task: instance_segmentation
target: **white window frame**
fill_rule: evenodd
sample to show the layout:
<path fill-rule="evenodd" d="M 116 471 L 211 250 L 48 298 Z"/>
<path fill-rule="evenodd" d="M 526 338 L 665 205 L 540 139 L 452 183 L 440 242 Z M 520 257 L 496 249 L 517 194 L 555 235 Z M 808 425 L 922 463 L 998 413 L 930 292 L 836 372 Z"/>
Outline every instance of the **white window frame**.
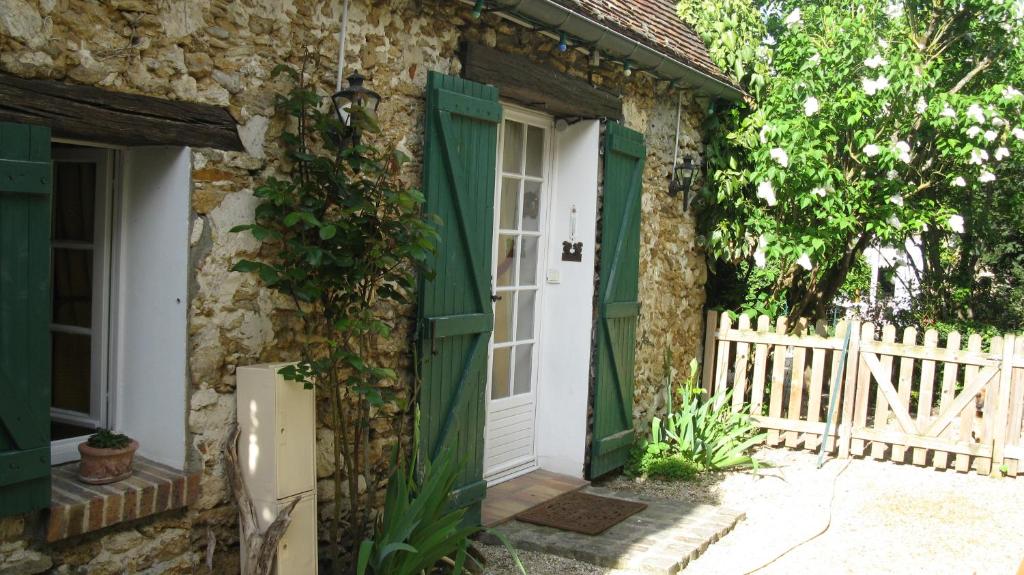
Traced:
<path fill-rule="evenodd" d="M 53 407 L 49 408 L 51 420 L 88 428 L 106 427 L 112 419 L 110 400 L 110 368 L 112 364 L 112 297 L 114 265 L 113 251 L 116 234 L 114 213 L 116 204 L 115 150 L 96 146 L 86 147 L 77 142 L 71 142 L 54 139 L 53 143 L 70 143 L 81 147 L 73 149 L 55 148 L 52 155 L 52 162 L 85 163 L 91 162 L 97 165 L 96 176 L 93 253 L 93 285 L 92 324 L 90 328 L 56 325 L 51 320 L 50 331 L 91 335 L 90 413 L 84 413 Z M 88 436 L 84 435 L 51 441 L 51 464 L 56 465 L 78 460 L 80 456 L 76 447 Z M 61 248 L 75 248 L 74 242 L 54 242 L 50 250 Z"/>

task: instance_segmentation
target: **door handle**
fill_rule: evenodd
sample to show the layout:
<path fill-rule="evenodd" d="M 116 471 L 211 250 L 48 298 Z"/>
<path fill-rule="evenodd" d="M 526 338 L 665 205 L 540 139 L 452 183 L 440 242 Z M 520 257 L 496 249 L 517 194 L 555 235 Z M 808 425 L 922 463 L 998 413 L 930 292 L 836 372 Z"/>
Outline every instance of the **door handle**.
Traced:
<path fill-rule="evenodd" d="M 492 302 L 493 303 L 503 299 L 503 296 L 495 294 L 491 294 L 490 298 Z"/>

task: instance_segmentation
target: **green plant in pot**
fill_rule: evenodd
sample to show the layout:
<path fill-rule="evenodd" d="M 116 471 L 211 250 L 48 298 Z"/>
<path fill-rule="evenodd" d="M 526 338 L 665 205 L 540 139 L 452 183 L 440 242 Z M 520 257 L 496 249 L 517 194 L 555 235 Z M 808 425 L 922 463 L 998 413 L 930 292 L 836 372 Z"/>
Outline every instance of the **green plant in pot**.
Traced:
<path fill-rule="evenodd" d="M 79 466 L 78 479 L 82 482 L 95 485 L 111 483 L 128 478 L 133 473 L 133 463 L 134 455 L 139 446 L 138 442 L 125 435 L 116 433 L 104 428 L 99 428 L 87 441 L 79 444 L 78 448 L 81 458 Z"/>

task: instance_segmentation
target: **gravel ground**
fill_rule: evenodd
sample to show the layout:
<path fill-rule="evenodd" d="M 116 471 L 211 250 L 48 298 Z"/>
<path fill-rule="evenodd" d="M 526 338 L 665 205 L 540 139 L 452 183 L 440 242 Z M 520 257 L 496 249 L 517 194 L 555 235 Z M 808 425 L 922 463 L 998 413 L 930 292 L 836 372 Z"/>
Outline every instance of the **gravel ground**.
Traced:
<path fill-rule="evenodd" d="M 1012 574 L 1024 558 L 1024 479 L 999 479 L 868 460 L 828 461 L 821 470 L 816 469 L 816 456 L 808 452 L 762 449 L 758 458 L 772 466 L 756 473 L 742 472 L 706 475 L 696 482 L 635 482 L 621 476 L 605 481 L 601 485 L 665 498 L 721 504 L 747 512 L 747 519 L 683 571 L 687 575 L 742 575 L 760 567 L 826 527 L 831 503 L 831 524 L 826 532 L 756 571 L 760 575 L 784 575 L 804 573 L 855 574 Z M 628 575 L 623 571 L 608 570 L 543 554 L 519 553 L 530 575 Z M 488 575 L 512 575 L 516 572 L 502 547 L 482 547 L 489 560 Z"/>

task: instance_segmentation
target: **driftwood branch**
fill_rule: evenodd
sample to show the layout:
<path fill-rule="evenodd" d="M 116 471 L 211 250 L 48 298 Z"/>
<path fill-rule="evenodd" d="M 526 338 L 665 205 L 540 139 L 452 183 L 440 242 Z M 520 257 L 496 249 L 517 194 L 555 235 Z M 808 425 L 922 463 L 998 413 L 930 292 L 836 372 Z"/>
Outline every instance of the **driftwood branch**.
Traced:
<path fill-rule="evenodd" d="M 238 439 L 241 432 L 235 424 L 230 433 L 226 455 L 229 467 L 228 476 L 233 495 L 239 507 L 242 537 L 240 542 L 245 559 L 243 575 L 270 575 L 279 542 L 284 535 L 291 521 L 291 515 L 299 500 L 295 498 L 279 512 L 277 516 L 265 532 L 261 532 L 254 503 L 242 476 L 241 467 L 238 462 Z"/>

